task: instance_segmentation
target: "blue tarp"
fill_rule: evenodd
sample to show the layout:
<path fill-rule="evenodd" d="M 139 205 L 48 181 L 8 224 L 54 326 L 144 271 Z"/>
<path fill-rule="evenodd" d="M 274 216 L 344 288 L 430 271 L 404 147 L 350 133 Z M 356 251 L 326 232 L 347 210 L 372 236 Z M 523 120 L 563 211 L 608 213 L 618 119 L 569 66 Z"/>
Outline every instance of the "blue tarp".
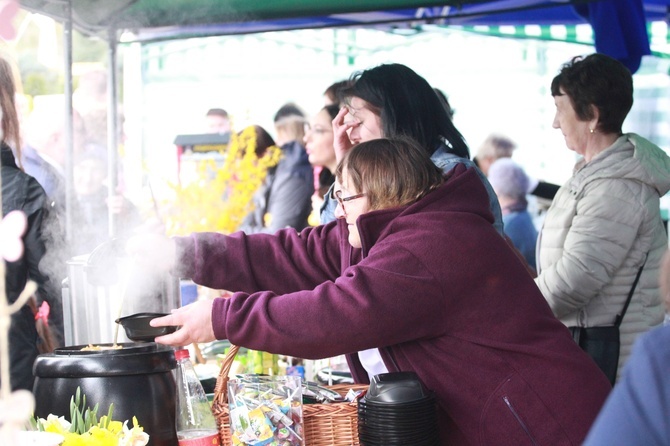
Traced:
<path fill-rule="evenodd" d="M 415 26 L 422 23 L 432 23 L 444 25 L 513 25 L 534 24 L 541 25 L 590 23 L 594 31 L 596 51 L 615 57 L 621 61 L 633 72 L 638 70 L 642 56 L 650 54 L 646 23 L 650 21 L 667 21 L 670 0 L 602 0 L 572 4 L 564 1 L 554 0 L 494 0 L 489 2 L 450 6 L 444 6 L 354 13 L 336 14 L 325 16 L 290 18 L 286 19 L 221 23 L 205 23 L 197 25 L 139 29 L 134 34 L 132 40 L 147 41 L 202 36 L 240 34 L 311 28 L 350 27 L 378 27 L 382 28 Z"/>
<path fill-rule="evenodd" d="M 268 3 L 250 0 L 71 0 L 74 26 L 84 32 L 104 35 L 109 28 L 124 32 L 121 40 L 147 42 L 171 39 L 255 33 L 271 31 L 340 27 L 413 27 L 425 23 L 448 25 L 541 25 L 590 23 L 594 31 L 596 51 L 614 56 L 623 62 L 633 71 L 637 70 L 642 56 L 650 53 L 646 23 L 652 21 L 668 21 L 669 0 L 446 0 L 447 6 L 437 6 L 440 2 L 425 0 L 327 1 L 297 0 Z M 49 15 L 62 21 L 68 16 L 62 0 L 20 0 L 22 7 Z"/>

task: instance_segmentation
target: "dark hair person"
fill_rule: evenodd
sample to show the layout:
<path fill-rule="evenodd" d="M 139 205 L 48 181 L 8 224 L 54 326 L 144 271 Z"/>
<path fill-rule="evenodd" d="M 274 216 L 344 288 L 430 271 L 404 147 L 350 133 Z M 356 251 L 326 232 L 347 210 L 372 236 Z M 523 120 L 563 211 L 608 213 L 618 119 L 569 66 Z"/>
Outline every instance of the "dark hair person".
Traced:
<path fill-rule="evenodd" d="M 2 182 L 2 206 L 0 220 L 12 211 L 21 211 L 26 217 L 27 227 L 22 239 L 24 250 L 23 256 L 17 260 L 6 262 L 4 285 L 9 304 L 16 301 L 30 278 L 40 286 L 37 294 L 41 300 L 54 298 L 54 290 L 49 291 L 48 280 L 40 271 L 39 264 L 46 253 L 43 226 L 47 212 L 46 206 L 47 200 L 45 192 L 36 180 L 23 172 L 15 161 L 20 158 L 19 123 L 15 103 L 16 90 L 10 63 L 0 56 L 0 107 L 2 107 L 2 125 L 3 139 L 0 145 L 0 175 Z M 18 311 L 11 315 L 11 324 L 9 328 L 9 359 L 10 385 L 12 390 L 19 389 L 32 390 L 33 382 L 32 366 L 39 352 L 40 342 L 36 325 L 36 318 L 29 304 L 25 304 Z M 16 156 L 9 144 L 15 144 Z"/>
<path fill-rule="evenodd" d="M 501 234 L 503 225 L 500 207 L 496 195 L 485 177 L 469 158 L 469 149 L 463 137 L 453 124 L 442 101 L 425 79 L 406 66 L 399 64 L 385 64 L 354 74 L 351 79 L 351 85 L 340 93 L 345 105 L 333 121 L 334 146 L 339 159 L 356 144 L 380 137 L 390 138 L 404 136 L 413 138 L 440 169 L 445 173 L 459 163 L 473 168 L 477 171 L 489 194 L 491 211 L 495 218 L 495 226 Z M 335 204 L 331 198 L 327 203 L 321 215 L 322 222 L 332 221 Z"/>
<path fill-rule="evenodd" d="M 16 151 L 17 157 L 18 167 L 21 168 L 20 161 L 20 154 L 21 142 L 18 113 L 15 102 L 16 90 L 14 83 L 12 68 L 10 64 L 0 56 L 0 108 L 2 112 L 1 125 L 2 135 L 2 140 Z"/>
<path fill-rule="evenodd" d="M 351 97 L 357 97 L 366 102 L 369 108 L 381 118 L 383 135 L 403 135 L 410 136 L 419 142 L 420 146 L 431 155 L 444 142 L 451 148 L 450 152 L 462 158 L 470 158 L 469 150 L 463 137 L 453 124 L 442 102 L 428 82 L 408 67 L 400 64 L 386 64 L 353 75 L 350 88 L 344 89 L 341 93 L 347 105 L 351 105 Z"/>
<path fill-rule="evenodd" d="M 610 385 L 594 363 L 573 341 L 565 328 L 553 315 L 518 256 L 494 228 L 487 193 L 476 171 L 459 164 L 443 177 L 423 148 L 409 138 L 364 141 L 350 150 L 337 168 L 337 222 L 301 231 L 286 229 L 273 234 L 194 234 L 184 238 L 136 237 L 127 246 L 138 262 L 152 265 L 163 261 L 163 268 L 178 268 L 174 273 L 215 289 L 245 290 L 225 299 L 202 300 L 152 321 L 152 325 L 176 325 L 182 327 L 173 334 L 156 338 L 157 342 L 176 346 L 222 338 L 247 348 L 314 359 L 345 354 L 356 383 L 366 383 L 379 372 L 413 371 L 436 396 L 440 444 L 514 444 L 580 444 L 608 393 Z"/>
<path fill-rule="evenodd" d="M 564 65 L 550 86 L 557 110 L 552 127 L 562 130 L 567 148 L 582 156 L 575 166 L 573 174 L 557 193 L 547 213 L 538 244 L 538 275 L 536 282 L 556 316 L 567 326 L 593 327 L 613 325 L 616 315 L 621 313 L 638 271 L 643 266 L 642 272 L 621 326 L 621 345 L 619 359 L 619 371 L 628 358 L 632 344 L 639 335 L 662 322 L 664 313 L 657 278 L 661 257 L 669 242 L 660 215 L 660 197 L 670 190 L 670 158 L 655 144 L 633 133 L 622 134 L 622 124 L 633 103 L 633 81 L 630 71 L 617 60 L 601 54 L 592 54 L 586 57 L 577 57 Z"/>

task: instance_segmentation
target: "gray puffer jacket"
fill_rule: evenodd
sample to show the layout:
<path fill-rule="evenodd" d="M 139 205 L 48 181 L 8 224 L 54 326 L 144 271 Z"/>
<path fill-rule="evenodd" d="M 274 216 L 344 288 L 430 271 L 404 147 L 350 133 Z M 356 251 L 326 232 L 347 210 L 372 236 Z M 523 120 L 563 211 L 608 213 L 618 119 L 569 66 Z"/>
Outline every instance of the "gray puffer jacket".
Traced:
<path fill-rule="evenodd" d="M 664 312 L 658 284 L 660 260 L 669 243 L 660 215 L 660 199 L 670 188 L 670 159 L 658 146 L 635 134 L 625 134 L 588 163 L 581 161 L 576 165 L 574 174 L 559 190 L 547 214 L 537 245 L 538 276 L 536 282 L 556 316 L 567 326 L 601 326 L 612 325 L 617 314 L 621 312 L 638 270 L 649 254 L 634 295 L 621 326 L 620 372 L 629 355 L 631 347 L 637 336 L 662 322 Z"/>

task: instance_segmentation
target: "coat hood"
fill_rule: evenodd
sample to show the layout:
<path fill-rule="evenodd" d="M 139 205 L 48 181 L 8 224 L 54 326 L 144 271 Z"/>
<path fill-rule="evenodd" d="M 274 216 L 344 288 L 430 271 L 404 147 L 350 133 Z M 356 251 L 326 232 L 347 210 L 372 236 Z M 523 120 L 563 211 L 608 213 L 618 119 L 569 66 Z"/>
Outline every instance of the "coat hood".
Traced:
<path fill-rule="evenodd" d="M 631 133 L 626 135 L 635 148 L 634 153 L 634 159 L 638 160 L 640 165 L 648 179 L 647 183 L 655 186 L 661 196 L 670 191 L 670 158 L 664 151 L 654 144 L 639 135 Z"/>
<path fill-rule="evenodd" d="M 583 190 L 584 186 L 590 181 L 610 178 L 635 180 L 647 184 L 658 192 L 661 197 L 670 190 L 670 157 L 660 148 L 646 139 L 634 133 L 623 134 L 613 144 L 595 157 L 588 163 L 581 161 L 576 165 L 575 174 L 570 181 L 570 187 L 573 192 L 578 193 Z"/>
<path fill-rule="evenodd" d="M 418 201 L 409 205 L 400 207 L 373 211 L 360 216 L 357 222 L 362 244 L 362 253 L 364 257 L 372 246 L 389 231 L 393 230 L 396 225 L 417 225 L 416 213 L 428 216 L 433 220 L 439 220 L 444 213 L 455 213 L 472 214 L 493 224 L 494 218 L 489 205 L 489 200 L 487 192 L 475 169 L 459 164 L 445 175 L 445 182 L 437 189 L 429 193 Z"/>

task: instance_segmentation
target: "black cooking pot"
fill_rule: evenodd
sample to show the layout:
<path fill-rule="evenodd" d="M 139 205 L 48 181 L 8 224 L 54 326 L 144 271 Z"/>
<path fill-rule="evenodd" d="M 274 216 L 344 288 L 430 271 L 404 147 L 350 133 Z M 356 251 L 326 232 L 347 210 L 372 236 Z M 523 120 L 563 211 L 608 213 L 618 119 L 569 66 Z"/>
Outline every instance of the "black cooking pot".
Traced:
<path fill-rule="evenodd" d="M 83 346 L 72 346 L 56 349 L 53 353 L 39 355 L 33 367 L 35 382 L 33 390 L 36 401 L 35 415 L 45 419 L 49 413 L 70 418 L 70 400 L 79 386 L 87 401 L 87 405 L 99 404 L 98 417 L 107 413 L 110 404 L 114 404 L 113 420 L 129 420 L 129 427 L 132 427 L 132 417 L 136 416 L 139 423 L 150 436 L 149 446 L 177 446 L 178 442 L 175 431 L 176 387 L 172 371 L 176 366 L 173 348 L 153 343 L 124 343 L 122 350 L 82 351 Z M 106 348 L 112 344 L 100 344 Z"/>

